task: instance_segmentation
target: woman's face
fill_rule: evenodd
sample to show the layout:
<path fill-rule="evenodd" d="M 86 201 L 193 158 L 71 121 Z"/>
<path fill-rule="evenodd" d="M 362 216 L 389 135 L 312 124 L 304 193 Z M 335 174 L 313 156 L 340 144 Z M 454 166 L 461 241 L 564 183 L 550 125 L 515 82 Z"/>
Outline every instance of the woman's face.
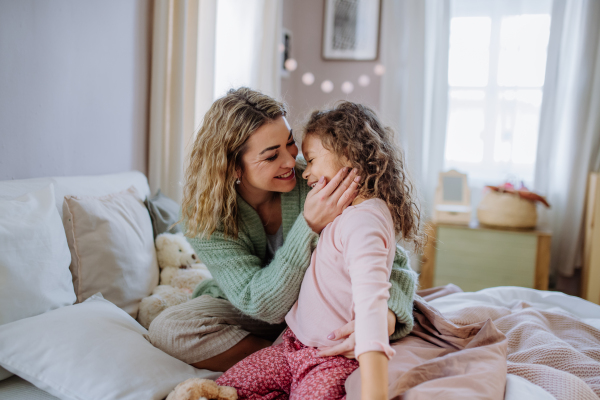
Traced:
<path fill-rule="evenodd" d="M 296 183 L 295 171 L 294 167 L 298 149 L 293 138 L 291 129 L 285 117 L 280 117 L 275 120 L 265 124 L 252 134 L 246 143 L 247 149 L 242 158 L 243 169 L 238 169 L 237 173 L 241 183 L 238 189 L 251 196 L 260 192 L 289 192 L 295 187 Z"/>
<path fill-rule="evenodd" d="M 314 134 L 307 134 L 302 143 L 302 147 L 303 155 L 307 162 L 307 166 L 302 176 L 306 179 L 309 186 L 313 187 L 323 175 L 326 179 L 326 182 L 330 182 L 340 169 L 345 166 L 349 166 L 349 163 L 344 163 L 337 158 L 332 152 L 324 148 L 320 138 Z"/>

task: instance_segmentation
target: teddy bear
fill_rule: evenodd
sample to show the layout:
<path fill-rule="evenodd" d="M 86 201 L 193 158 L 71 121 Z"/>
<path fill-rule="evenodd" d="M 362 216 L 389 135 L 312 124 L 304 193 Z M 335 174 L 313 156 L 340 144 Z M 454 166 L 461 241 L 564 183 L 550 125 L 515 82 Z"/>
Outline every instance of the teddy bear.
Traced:
<path fill-rule="evenodd" d="M 193 249 L 182 233 L 162 233 L 155 239 L 155 244 L 160 273 L 160 284 L 153 290 L 152 295 L 142 299 L 139 307 L 138 322 L 147 329 L 155 318 L 166 308 L 183 303 L 191 299 L 192 292 L 201 281 L 212 278 L 207 268 L 198 258 Z"/>
<path fill-rule="evenodd" d="M 192 378 L 178 384 L 165 400 L 209 400 L 213 399 L 222 400 L 237 400 L 238 398 L 236 388 L 225 386 L 219 386 L 212 380 L 196 378 Z"/>

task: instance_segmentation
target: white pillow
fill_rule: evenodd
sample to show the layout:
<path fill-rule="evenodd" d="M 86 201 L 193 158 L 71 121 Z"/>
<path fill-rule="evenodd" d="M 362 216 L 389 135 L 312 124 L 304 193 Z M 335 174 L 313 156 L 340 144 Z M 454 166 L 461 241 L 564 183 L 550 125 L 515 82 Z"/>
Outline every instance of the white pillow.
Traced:
<path fill-rule="evenodd" d="M 140 301 L 150 295 L 159 282 L 159 271 L 155 249 L 152 225 L 149 212 L 133 186 L 127 190 L 101 197 L 85 196 L 66 196 L 63 205 L 63 224 L 72 257 L 71 267 L 77 302 L 81 302 L 100 291 L 105 298 L 126 311 L 135 318 L 137 314 Z"/>
<path fill-rule="evenodd" d="M 64 306 L 73 304 L 76 300 L 70 270 L 71 256 L 67 243 L 63 225 L 55 205 L 53 185 L 50 185 L 13 200 L 0 200 L 0 325 L 37 315 Z"/>
<path fill-rule="evenodd" d="M 97 294 L 83 303 L 61 308 L 41 315 L 0 326 L 0 365 L 10 371 L 60 399 L 74 400 L 117 399 L 123 400 L 162 399 L 179 383 L 191 377 L 215 379 L 222 373 L 196 369 L 172 357 L 151 345 L 145 338 L 147 331 L 125 312 Z"/>

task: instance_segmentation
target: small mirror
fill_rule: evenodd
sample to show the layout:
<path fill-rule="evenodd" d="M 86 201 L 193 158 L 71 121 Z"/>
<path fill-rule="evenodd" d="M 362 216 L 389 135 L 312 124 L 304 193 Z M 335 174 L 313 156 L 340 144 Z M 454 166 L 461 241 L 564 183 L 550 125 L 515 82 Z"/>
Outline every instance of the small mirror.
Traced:
<path fill-rule="evenodd" d="M 439 173 L 438 184 L 436 191 L 433 218 L 434 223 L 444 223 L 469 225 L 471 217 L 470 194 L 467 180 L 467 176 L 455 170 Z"/>
<path fill-rule="evenodd" d="M 450 202 L 463 202 L 463 177 L 447 176 L 443 176 L 443 200 Z"/>

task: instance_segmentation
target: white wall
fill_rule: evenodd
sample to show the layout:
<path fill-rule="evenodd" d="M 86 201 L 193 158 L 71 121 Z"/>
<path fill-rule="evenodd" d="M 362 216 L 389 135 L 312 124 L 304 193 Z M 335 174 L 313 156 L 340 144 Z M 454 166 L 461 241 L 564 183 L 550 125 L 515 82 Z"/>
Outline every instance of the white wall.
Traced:
<path fill-rule="evenodd" d="M 321 56 L 324 6 L 324 0 L 283 0 L 283 27 L 291 31 L 292 36 L 291 45 L 291 57 L 297 60 L 298 64 L 297 70 L 290 73 L 290 78 L 282 78 L 282 97 L 290 107 L 290 120 L 294 129 L 300 129 L 302 123 L 309 115 L 311 111 L 334 104 L 336 100 L 345 99 L 366 104 L 377 112 L 379 107 L 380 87 L 381 78 L 374 74 L 374 68 L 380 61 L 324 61 Z M 322 81 L 328 79 L 334 83 L 334 90 L 327 94 L 322 92 L 320 86 Z M 302 76 L 305 72 L 312 72 L 315 77 L 315 82 L 310 86 L 304 85 L 301 80 Z M 341 91 L 341 84 L 345 81 L 351 81 L 354 86 L 354 91 L 348 96 Z M 370 85 L 366 87 L 359 86 L 357 80 L 362 73 L 370 76 Z"/>
<path fill-rule="evenodd" d="M 109 173 L 132 170 L 147 171 L 147 135 L 151 24 L 151 0 L 0 0 L 0 180 L 48 176 L 61 176 Z"/>

